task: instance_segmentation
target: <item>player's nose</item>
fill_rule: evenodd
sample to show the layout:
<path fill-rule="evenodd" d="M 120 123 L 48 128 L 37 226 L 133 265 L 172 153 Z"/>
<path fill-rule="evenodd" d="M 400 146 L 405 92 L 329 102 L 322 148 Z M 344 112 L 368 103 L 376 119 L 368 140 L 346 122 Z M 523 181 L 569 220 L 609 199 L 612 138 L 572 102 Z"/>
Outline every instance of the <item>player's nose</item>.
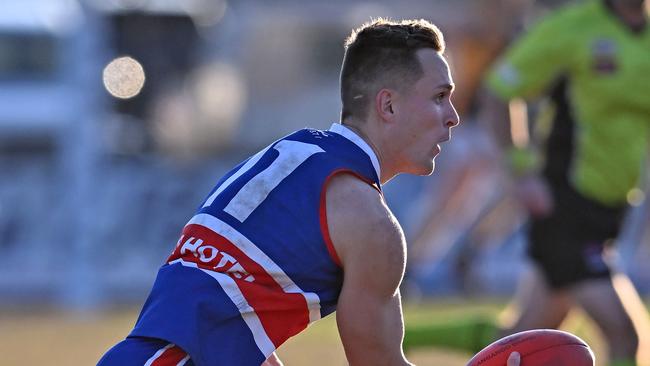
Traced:
<path fill-rule="evenodd" d="M 460 118 L 454 106 L 450 102 L 450 107 L 449 116 L 446 121 L 445 124 L 447 128 L 451 128 L 457 126 L 460 122 Z"/>

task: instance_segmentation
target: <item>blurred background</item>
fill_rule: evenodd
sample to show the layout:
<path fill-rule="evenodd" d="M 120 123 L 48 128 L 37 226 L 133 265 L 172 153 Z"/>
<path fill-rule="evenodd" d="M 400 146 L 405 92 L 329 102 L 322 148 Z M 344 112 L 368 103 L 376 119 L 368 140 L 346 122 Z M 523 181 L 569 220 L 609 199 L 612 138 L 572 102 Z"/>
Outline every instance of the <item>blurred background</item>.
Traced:
<path fill-rule="evenodd" d="M 128 333 L 162 263 L 174 246 L 182 227 L 217 180 L 229 167 L 281 136 L 302 127 L 327 128 L 340 117 L 338 73 L 343 53 L 343 41 L 351 29 L 374 17 L 423 18 L 433 21 L 444 33 L 457 90 L 454 99 L 463 121 L 437 161 L 437 173 L 427 178 L 400 176 L 385 186 L 386 198 L 405 228 L 409 247 L 409 265 L 404 285 L 407 321 L 453 313 L 497 312 L 512 292 L 524 263 L 523 252 L 526 218 L 509 191 L 509 183 L 491 140 L 477 120 L 475 95 L 484 71 L 508 42 L 537 17 L 564 1 L 505 0 L 407 1 L 281 0 L 0 0 L 0 365 L 81 365 L 94 364 L 105 350 Z M 645 297 L 650 293 L 650 248 L 644 226 L 647 216 L 645 200 L 637 198 L 628 216 L 617 259 Z M 314 328 L 312 338 L 297 337 L 279 351 L 288 365 L 345 364 L 333 319 L 326 319 Z M 462 365 L 469 357 L 434 351 L 415 356 L 422 365 Z M 573 324 L 598 345 L 598 336 L 578 315 Z"/>

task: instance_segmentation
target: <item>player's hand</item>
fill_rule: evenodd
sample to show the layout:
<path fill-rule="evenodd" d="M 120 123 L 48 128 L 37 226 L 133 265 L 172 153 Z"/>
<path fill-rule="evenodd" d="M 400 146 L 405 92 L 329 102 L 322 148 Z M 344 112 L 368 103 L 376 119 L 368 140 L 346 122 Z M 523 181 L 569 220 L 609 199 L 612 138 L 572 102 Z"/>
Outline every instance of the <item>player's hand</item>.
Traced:
<path fill-rule="evenodd" d="M 553 199 L 548 184 L 540 177 L 532 175 L 522 177 L 517 180 L 517 185 L 516 189 L 518 198 L 522 204 L 527 210 L 532 217 L 543 217 L 549 215 L 553 209 Z"/>
<path fill-rule="evenodd" d="M 519 366 L 520 364 L 520 355 L 518 352 L 515 352 L 511 353 L 507 361 L 507 366 Z"/>

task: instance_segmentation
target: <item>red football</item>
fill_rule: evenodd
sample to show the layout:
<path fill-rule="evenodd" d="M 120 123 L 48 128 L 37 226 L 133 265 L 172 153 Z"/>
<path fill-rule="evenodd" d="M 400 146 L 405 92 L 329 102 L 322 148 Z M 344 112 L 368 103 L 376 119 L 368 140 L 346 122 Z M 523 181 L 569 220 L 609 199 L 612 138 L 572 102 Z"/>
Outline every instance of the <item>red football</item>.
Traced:
<path fill-rule="evenodd" d="M 507 360 L 510 354 L 515 351 L 520 353 L 521 357 L 520 366 L 594 366 L 594 356 L 589 346 L 582 340 L 576 336 L 566 332 L 548 329 L 538 329 L 517 333 L 503 338 L 492 343 L 475 355 L 466 366 L 506 366 Z"/>

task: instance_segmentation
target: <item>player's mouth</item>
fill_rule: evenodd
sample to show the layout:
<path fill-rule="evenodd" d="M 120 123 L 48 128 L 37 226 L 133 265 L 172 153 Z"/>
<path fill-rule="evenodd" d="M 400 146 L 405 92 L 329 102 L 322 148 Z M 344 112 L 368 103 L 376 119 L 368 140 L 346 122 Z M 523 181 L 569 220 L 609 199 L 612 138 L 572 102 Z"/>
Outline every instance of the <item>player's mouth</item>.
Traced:
<path fill-rule="evenodd" d="M 451 137 L 447 136 L 445 138 L 440 140 L 439 143 L 436 144 L 433 151 L 434 151 L 434 155 L 438 155 L 441 151 L 442 150 L 441 145 L 444 142 L 448 141 L 450 138 Z"/>
<path fill-rule="evenodd" d="M 441 152 L 441 148 L 440 144 L 436 144 L 433 150 L 433 153 L 434 157 L 438 155 Z"/>

